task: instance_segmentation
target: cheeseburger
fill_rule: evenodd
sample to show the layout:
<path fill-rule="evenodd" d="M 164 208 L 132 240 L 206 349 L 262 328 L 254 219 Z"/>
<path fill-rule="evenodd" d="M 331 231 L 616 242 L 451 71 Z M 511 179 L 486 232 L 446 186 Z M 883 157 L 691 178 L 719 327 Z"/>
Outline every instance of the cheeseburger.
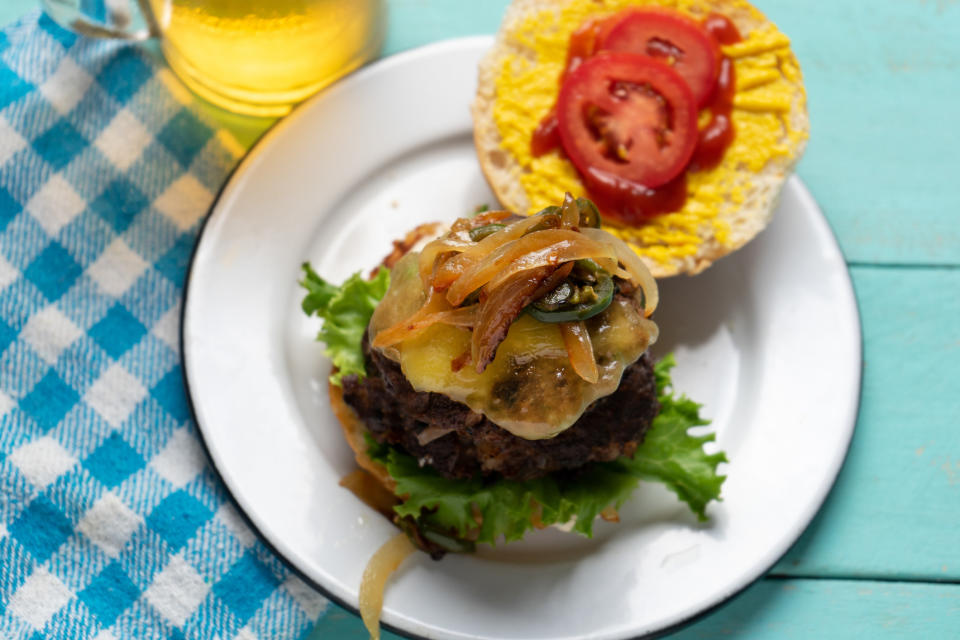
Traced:
<path fill-rule="evenodd" d="M 688 428 L 702 423 L 695 404 L 669 392 L 669 360 L 655 366 L 647 350 L 659 333 L 651 317 L 658 303 L 657 285 L 642 261 L 624 242 L 601 228 L 599 213 L 590 201 L 567 196 L 562 203 L 525 218 L 495 210 L 456 220 L 446 232 L 414 251 L 410 247 L 417 234 L 406 237 L 371 280 L 356 275 L 339 288 L 329 285 L 306 265 L 304 310 L 324 318 L 321 336 L 336 367 L 330 387 L 334 408 L 358 462 L 395 500 L 391 515 L 417 546 L 437 557 L 448 551 L 469 551 L 476 544 L 518 539 L 529 529 L 569 523 L 575 531 L 590 536 L 597 515 L 611 521 L 640 479 L 662 480 L 703 519 L 707 502 L 718 497 L 723 478 L 715 472 L 723 453 L 706 454 L 702 445 L 713 436 L 691 437 Z"/>

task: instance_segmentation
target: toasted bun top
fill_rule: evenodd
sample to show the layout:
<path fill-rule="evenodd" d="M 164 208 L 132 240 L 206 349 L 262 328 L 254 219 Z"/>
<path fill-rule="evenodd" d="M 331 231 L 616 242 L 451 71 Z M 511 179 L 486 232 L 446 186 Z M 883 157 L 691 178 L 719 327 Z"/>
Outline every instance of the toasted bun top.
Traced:
<path fill-rule="evenodd" d="M 481 167 L 498 198 L 507 209 L 530 214 L 561 200 L 565 190 L 577 196 L 588 195 L 574 167 L 559 150 L 534 159 L 529 152 L 532 132 L 555 102 L 571 33 L 588 19 L 608 15 L 630 6 L 668 6 L 699 20 L 711 13 L 720 13 L 735 23 L 744 41 L 721 49 L 734 60 L 737 84 L 733 115 L 736 136 L 718 168 L 688 173 L 688 200 L 680 211 L 653 217 L 642 227 L 608 227 L 632 245 L 656 277 L 698 273 L 723 256 L 741 247 L 762 230 L 771 219 L 782 184 L 803 152 L 809 128 L 802 77 L 788 39 L 753 6 L 742 0 L 515 0 L 507 9 L 493 48 L 480 63 L 478 89 L 473 108 L 475 142 Z"/>

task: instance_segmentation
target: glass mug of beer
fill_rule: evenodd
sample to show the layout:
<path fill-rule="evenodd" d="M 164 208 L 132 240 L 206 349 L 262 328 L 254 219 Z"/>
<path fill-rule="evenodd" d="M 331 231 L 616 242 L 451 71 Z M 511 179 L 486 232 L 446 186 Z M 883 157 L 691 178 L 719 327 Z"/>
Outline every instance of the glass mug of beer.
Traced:
<path fill-rule="evenodd" d="M 380 51 L 385 31 L 384 0 L 135 0 L 41 0 L 44 9 L 57 23 L 83 35 L 136 40 L 158 37 L 166 60 L 181 79 L 199 95 L 233 112 L 264 116 L 285 115 L 293 105 L 373 58 Z"/>

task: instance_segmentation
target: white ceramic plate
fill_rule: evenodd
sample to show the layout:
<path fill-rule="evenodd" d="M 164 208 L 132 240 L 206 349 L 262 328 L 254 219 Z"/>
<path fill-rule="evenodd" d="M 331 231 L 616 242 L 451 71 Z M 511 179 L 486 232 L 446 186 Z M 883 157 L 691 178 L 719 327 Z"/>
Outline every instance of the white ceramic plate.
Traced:
<path fill-rule="evenodd" d="M 319 324 L 299 311 L 300 262 L 310 259 L 319 272 L 334 282 L 379 263 L 394 240 L 420 221 L 457 218 L 482 203 L 495 203 L 474 158 L 469 110 L 478 59 L 493 41 L 484 37 L 445 42 L 383 60 L 307 103 L 269 132 L 239 167 L 216 202 L 193 259 L 183 321 L 185 370 L 196 417 L 212 458 L 233 496 L 265 538 L 292 564 L 334 598 L 354 608 L 365 562 L 396 529 L 337 483 L 354 465 L 330 410 L 325 388 L 329 365 L 314 337 Z M 858 311 L 842 255 L 817 205 L 797 178 L 787 183 L 775 221 L 756 241 L 699 276 L 662 281 L 659 353 L 674 351 L 678 362 L 674 377 L 677 389 L 701 401 L 731 461 L 722 501 L 710 507 L 711 523 L 702 526 L 662 487 L 642 485 L 617 524 L 599 522 L 592 540 L 553 530 L 538 532 L 519 543 L 435 562 L 420 553 L 406 564 L 387 591 L 383 621 L 403 632 L 431 638 L 627 638 L 676 626 L 733 595 L 768 570 L 800 535 L 827 495 L 843 461 L 856 419 L 861 359 Z"/>

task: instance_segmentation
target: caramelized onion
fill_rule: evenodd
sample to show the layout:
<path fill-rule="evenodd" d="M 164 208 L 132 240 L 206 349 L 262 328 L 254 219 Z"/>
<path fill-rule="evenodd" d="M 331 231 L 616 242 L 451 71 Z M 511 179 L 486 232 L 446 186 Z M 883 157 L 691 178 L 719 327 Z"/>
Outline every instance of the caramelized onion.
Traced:
<path fill-rule="evenodd" d="M 541 220 L 533 216 L 518 221 L 472 245 L 463 249 L 458 253 L 450 257 L 435 269 L 432 282 L 434 288 L 441 290 L 446 288 L 462 274 L 467 268 L 472 266 L 497 249 L 521 237 L 532 227 L 538 224 Z"/>
<path fill-rule="evenodd" d="M 371 636 L 371 640 L 378 640 L 380 636 L 379 622 L 383 604 L 383 596 L 387 580 L 397 569 L 405 558 L 416 549 L 406 534 L 401 532 L 382 545 L 371 558 L 364 571 L 359 590 L 359 611 L 364 624 Z"/>
<path fill-rule="evenodd" d="M 597 242 L 576 231 L 560 229 L 549 229 L 524 236 L 514 242 L 506 244 L 467 269 L 447 290 L 446 299 L 453 306 L 459 305 L 470 293 L 491 282 L 491 291 L 519 272 L 543 266 L 558 266 L 563 263 L 583 258 L 613 258 L 617 255 L 609 242 Z"/>
<path fill-rule="evenodd" d="M 419 260 L 419 273 L 424 286 L 430 286 L 436 263 L 443 254 L 455 255 L 469 248 L 475 244 L 465 232 L 462 236 L 452 233 L 452 232 L 427 244 L 421 252 Z"/>
<path fill-rule="evenodd" d="M 380 332 L 373 340 L 372 346 L 379 348 L 392 345 L 417 335 L 433 324 L 439 323 L 463 327 L 474 327 L 477 321 L 477 316 L 480 305 L 475 304 L 467 307 L 450 309 L 422 314 L 419 310 L 413 317 Z M 421 310 L 426 309 L 426 304 Z"/>
<path fill-rule="evenodd" d="M 558 324 L 560 329 L 571 364 L 575 372 L 587 382 L 594 384 L 598 381 L 599 375 L 589 334 L 583 321 Z"/>
<path fill-rule="evenodd" d="M 529 254 L 516 260 L 498 274 L 486 286 L 491 289 L 501 286 L 504 281 L 521 271 L 539 266 L 541 263 L 552 264 L 562 263 L 571 264 L 575 261 L 584 258 L 594 259 L 603 268 L 612 264 L 616 264 L 616 258 L 608 256 L 598 256 L 592 253 L 595 249 L 581 244 L 573 246 L 561 246 L 556 248 L 556 252 L 552 254 L 544 251 L 534 254 Z M 613 253 L 612 249 L 606 247 L 600 250 L 608 250 Z"/>
<path fill-rule="evenodd" d="M 616 508 L 611 505 L 604 508 L 599 514 L 602 519 L 608 522 L 620 522 L 619 514 Z"/>
<path fill-rule="evenodd" d="M 478 243 L 474 242 L 469 235 L 470 230 L 486 225 L 499 222 L 512 215 L 509 211 L 489 211 L 470 218 L 460 218 L 454 222 L 449 233 L 427 244 L 421 252 L 419 267 L 421 278 L 425 286 L 429 286 L 431 282 L 431 277 L 439 257 L 448 252 L 454 256 L 462 252 L 476 253 Z"/>
<path fill-rule="evenodd" d="M 431 290 L 423 306 L 409 317 L 377 333 L 373 338 L 371 346 L 378 348 L 392 344 L 402 340 L 409 336 L 414 327 L 424 318 L 432 314 L 448 310 L 452 307 L 446 302 L 442 293 Z"/>
<path fill-rule="evenodd" d="M 426 445 L 433 441 L 438 439 L 456 430 L 455 427 L 436 425 L 438 424 L 431 424 L 417 434 L 417 441 L 422 446 Z"/>
<path fill-rule="evenodd" d="M 494 210 L 492 211 L 486 211 L 470 217 L 465 217 L 459 218 L 450 226 L 453 232 L 465 231 L 492 223 L 501 221 L 511 216 L 511 212 L 504 210 Z"/>
<path fill-rule="evenodd" d="M 580 219 L 580 211 L 579 207 L 571 194 L 567 191 L 561 209 L 561 228 L 568 229 L 578 227 Z"/>
<path fill-rule="evenodd" d="M 516 317 L 533 298 L 532 294 L 538 290 L 542 282 L 555 270 L 551 267 L 542 267 L 522 272 L 492 291 L 481 306 L 471 340 L 471 354 L 477 373 L 482 373 L 489 363 L 494 359 L 497 347 L 506 336 L 510 326 Z"/>
<path fill-rule="evenodd" d="M 656 308 L 659 300 L 658 288 L 654 279 L 647 268 L 637 254 L 624 242 L 612 236 L 607 232 L 600 229 L 584 228 L 580 232 L 598 242 L 608 242 L 615 251 L 617 259 L 621 262 L 629 274 L 629 279 L 643 290 L 645 303 L 644 308 L 644 316 L 649 317 Z"/>
<path fill-rule="evenodd" d="M 558 268 L 548 277 L 543 281 L 538 289 L 530 295 L 531 301 L 535 300 L 545 295 L 554 289 L 567 278 L 573 269 L 574 263 L 568 262 Z"/>

